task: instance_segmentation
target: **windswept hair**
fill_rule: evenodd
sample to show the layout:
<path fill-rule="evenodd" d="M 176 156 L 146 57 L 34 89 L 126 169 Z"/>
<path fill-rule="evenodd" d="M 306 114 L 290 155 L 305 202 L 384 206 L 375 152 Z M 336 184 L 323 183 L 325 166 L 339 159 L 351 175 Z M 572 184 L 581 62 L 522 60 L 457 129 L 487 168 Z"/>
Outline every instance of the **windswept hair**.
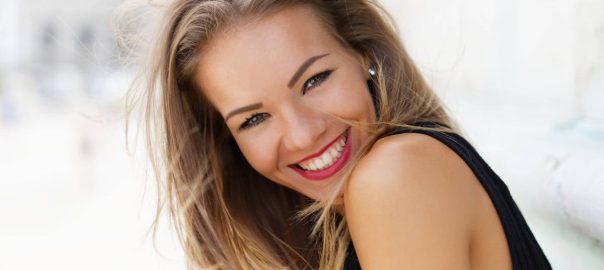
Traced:
<path fill-rule="evenodd" d="M 414 127 L 415 123 L 429 121 L 443 124 L 439 131 L 459 132 L 447 114 L 441 102 L 427 84 L 400 42 L 395 24 L 385 10 L 375 1 L 363 0 L 175 0 L 165 6 L 157 6 L 164 15 L 154 38 L 145 42 L 151 45 L 137 81 L 133 83 L 129 93 L 128 112 L 141 105 L 148 152 L 158 183 L 160 194 L 154 229 L 163 210 L 168 211 L 186 253 L 189 267 L 195 269 L 342 269 L 350 239 L 345 220 L 332 209 L 336 196 L 335 192 L 327 201 L 313 201 L 294 191 L 274 183 L 255 171 L 244 158 L 220 114 L 203 95 L 193 78 L 204 47 L 218 32 L 243 20 L 256 19 L 289 7 L 301 5 L 310 8 L 323 25 L 345 48 L 354 50 L 364 57 L 378 72 L 368 84 L 376 107 L 377 121 L 368 127 L 372 135 L 353 162 L 357 162 L 384 133 L 395 127 Z M 121 41 L 126 52 L 137 52 L 142 47 L 132 47 L 126 34 L 147 24 L 118 21 Z M 343 185 L 349 176 L 350 170 L 339 184 Z"/>

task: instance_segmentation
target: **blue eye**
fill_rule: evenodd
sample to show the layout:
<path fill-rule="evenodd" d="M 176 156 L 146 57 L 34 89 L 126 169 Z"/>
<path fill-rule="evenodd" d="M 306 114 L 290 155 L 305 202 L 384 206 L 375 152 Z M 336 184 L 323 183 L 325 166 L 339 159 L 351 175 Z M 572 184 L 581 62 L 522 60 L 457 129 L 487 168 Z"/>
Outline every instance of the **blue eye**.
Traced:
<path fill-rule="evenodd" d="M 309 79 L 303 84 L 302 89 L 302 94 L 305 94 L 307 91 L 319 86 L 321 84 L 328 78 L 333 71 L 334 70 L 329 70 L 322 72 L 315 75 Z"/>
<path fill-rule="evenodd" d="M 271 115 L 264 113 L 256 113 L 251 116 L 245 119 L 245 120 L 241 125 L 238 130 L 244 130 L 255 126 L 261 123 L 267 118 Z"/>

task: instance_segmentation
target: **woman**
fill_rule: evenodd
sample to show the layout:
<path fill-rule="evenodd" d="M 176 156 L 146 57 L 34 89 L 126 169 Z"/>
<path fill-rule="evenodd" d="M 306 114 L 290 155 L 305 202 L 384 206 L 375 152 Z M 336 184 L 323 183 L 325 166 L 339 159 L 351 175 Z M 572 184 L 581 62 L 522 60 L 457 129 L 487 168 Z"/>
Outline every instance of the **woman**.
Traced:
<path fill-rule="evenodd" d="M 176 0 L 167 9 L 164 30 L 153 53 L 146 95 L 146 113 L 152 157 L 161 183 L 165 183 L 165 197 L 159 205 L 167 204 L 180 235 L 191 268 L 248 269 L 541 269 L 550 269 L 549 264 L 505 186 L 463 138 L 404 50 L 386 13 L 371 1 L 220 0 Z"/>

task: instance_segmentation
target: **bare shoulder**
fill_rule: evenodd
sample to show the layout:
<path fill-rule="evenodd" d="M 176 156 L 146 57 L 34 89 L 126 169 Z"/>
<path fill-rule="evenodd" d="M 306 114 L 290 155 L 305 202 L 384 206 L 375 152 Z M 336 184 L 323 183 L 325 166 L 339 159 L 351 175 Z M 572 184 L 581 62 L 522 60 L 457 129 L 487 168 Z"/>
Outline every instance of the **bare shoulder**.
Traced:
<path fill-rule="evenodd" d="M 377 141 L 367 155 L 361 159 L 354 170 L 350 181 L 347 187 L 347 192 L 354 192 L 348 195 L 361 195 L 368 192 L 393 190 L 393 192 L 420 191 L 415 189 L 422 188 L 434 194 L 445 188 L 444 196 L 454 200 L 457 195 L 469 195 L 461 193 L 466 188 L 472 189 L 478 182 L 471 170 L 461 158 L 450 148 L 435 138 L 421 133 L 406 133 L 386 137 Z M 403 190 L 395 189 L 390 189 L 397 187 Z M 409 196 L 413 194 L 399 194 Z"/>
<path fill-rule="evenodd" d="M 355 168 L 345 190 L 345 214 L 353 241 L 363 269 L 397 269 L 404 266 L 413 269 L 469 269 L 469 249 L 472 227 L 476 219 L 478 199 L 481 187 L 471 170 L 459 156 L 444 144 L 431 136 L 417 133 L 405 133 L 386 137 L 379 140 Z"/>

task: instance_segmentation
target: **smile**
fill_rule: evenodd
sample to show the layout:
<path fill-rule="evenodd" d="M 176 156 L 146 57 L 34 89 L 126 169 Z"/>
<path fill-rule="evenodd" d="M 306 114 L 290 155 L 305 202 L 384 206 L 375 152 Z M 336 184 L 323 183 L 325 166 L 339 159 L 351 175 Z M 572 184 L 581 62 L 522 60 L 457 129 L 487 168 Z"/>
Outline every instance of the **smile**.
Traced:
<path fill-rule="evenodd" d="M 349 127 L 346 131 L 333 141 L 322 149 L 317 153 L 310 156 L 295 164 L 288 166 L 293 169 L 304 177 L 313 180 L 322 180 L 331 176 L 338 172 L 344 166 L 350 155 L 350 142 L 348 141 L 350 128 Z"/>

